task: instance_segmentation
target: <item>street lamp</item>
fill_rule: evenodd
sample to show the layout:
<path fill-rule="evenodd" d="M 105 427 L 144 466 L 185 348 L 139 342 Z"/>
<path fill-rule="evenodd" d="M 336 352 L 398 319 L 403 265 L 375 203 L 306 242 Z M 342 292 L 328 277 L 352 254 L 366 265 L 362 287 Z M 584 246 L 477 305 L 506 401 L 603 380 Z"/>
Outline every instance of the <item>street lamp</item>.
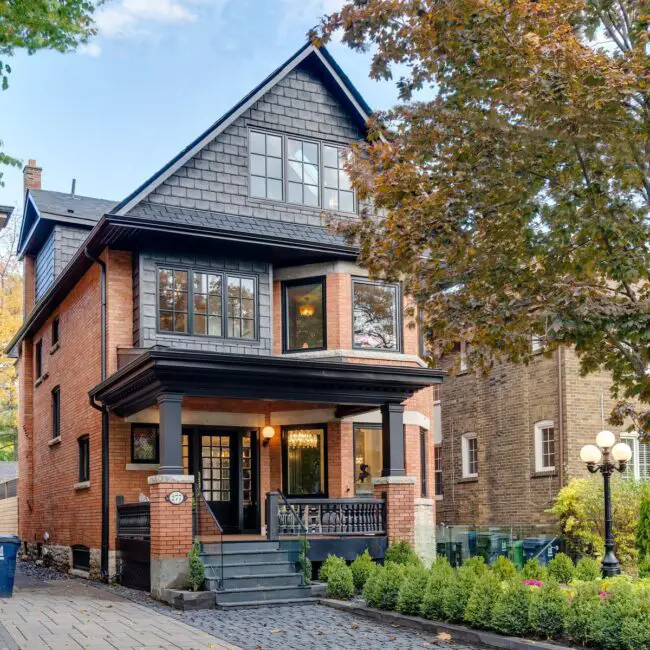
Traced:
<path fill-rule="evenodd" d="M 585 445 L 580 452 L 581 460 L 586 463 L 588 471 L 593 474 L 599 472 L 603 475 L 604 485 L 605 529 L 605 554 L 602 561 L 601 568 L 603 577 L 608 577 L 619 575 L 621 571 L 619 562 L 614 551 L 614 540 L 612 524 L 610 479 L 614 470 L 621 472 L 625 470 L 626 464 L 632 456 L 632 449 L 625 443 L 615 443 L 616 437 L 611 431 L 603 430 L 596 437 L 596 445 Z"/>

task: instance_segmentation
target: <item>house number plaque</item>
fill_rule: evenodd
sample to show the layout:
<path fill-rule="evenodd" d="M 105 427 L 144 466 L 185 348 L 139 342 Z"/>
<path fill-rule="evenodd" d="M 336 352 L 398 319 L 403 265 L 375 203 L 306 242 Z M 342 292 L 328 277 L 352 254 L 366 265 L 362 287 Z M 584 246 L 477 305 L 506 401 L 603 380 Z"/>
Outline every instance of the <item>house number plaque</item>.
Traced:
<path fill-rule="evenodd" d="M 186 500 L 186 496 L 182 492 L 178 491 L 174 491 L 167 495 L 166 498 L 172 505 L 180 505 Z"/>

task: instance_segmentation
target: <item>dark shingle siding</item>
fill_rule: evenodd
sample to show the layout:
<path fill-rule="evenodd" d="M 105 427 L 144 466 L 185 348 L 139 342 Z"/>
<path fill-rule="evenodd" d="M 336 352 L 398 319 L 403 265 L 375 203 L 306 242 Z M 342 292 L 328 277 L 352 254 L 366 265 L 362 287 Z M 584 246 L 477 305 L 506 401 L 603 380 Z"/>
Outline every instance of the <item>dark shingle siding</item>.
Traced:
<path fill-rule="evenodd" d="M 55 278 L 55 243 L 56 235 L 53 229 L 36 257 L 35 280 L 35 295 L 36 301 L 40 300 L 51 285 Z"/>

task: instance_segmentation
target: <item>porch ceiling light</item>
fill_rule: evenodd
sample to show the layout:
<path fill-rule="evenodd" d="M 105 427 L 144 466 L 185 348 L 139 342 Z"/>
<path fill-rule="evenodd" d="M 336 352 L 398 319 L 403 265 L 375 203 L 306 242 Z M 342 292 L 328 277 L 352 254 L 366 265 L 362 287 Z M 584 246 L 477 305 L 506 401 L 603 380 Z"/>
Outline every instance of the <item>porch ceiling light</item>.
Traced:
<path fill-rule="evenodd" d="M 275 435 L 275 430 L 272 426 L 268 425 L 262 429 L 263 445 L 264 447 L 268 446 L 270 441 Z"/>

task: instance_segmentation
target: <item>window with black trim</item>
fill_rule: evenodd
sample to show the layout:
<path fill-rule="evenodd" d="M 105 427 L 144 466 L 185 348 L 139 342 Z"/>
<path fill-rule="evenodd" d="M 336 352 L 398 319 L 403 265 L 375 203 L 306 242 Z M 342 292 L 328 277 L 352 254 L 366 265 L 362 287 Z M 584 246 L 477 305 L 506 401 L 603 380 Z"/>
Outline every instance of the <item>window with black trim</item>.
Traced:
<path fill-rule="evenodd" d="M 35 355 L 35 379 L 37 380 L 42 377 L 43 373 L 43 365 L 42 361 L 43 357 L 42 353 L 43 345 L 42 339 L 36 343 L 35 348 L 34 357 Z"/>
<path fill-rule="evenodd" d="M 348 153 L 343 148 L 329 145 L 323 145 L 323 203 L 325 208 L 332 210 L 344 212 L 354 212 L 355 208 L 354 194 L 349 177 L 344 167 Z"/>
<path fill-rule="evenodd" d="M 284 351 L 321 350 L 326 348 L 325 301 L 325 278 L 308 279 L 283 283 L 284 319 Z"/>
<path fill-rule="evenodd" d="M 79 471 L 78 478 L 79 482 L 86 482 L 90 480 L 90 462 L 89 435 L 85 434 L 78 438 L 78 455 Z"/>
<path fill-rule="evenodd" d="M 354 457 L 355 479 L 355 495 L 373 495 L 373 490 L 372 480 L 381 476 L 382 464 L 382 434 L 381 425 L 365 424 L 354 424 Z"/>
<path fill-rule="evenodd" d="M 55 318 L 52 323 L 52 339 L 51 343 L 53 347 L 59 343 L 59 322 L 60 324 L 59 318 Z"/>
<path fill-rule="evenodd" d="M 420 427 L 420 471 L 421 493 L 421 497 L 427 497 L 427 460 L 428 456 L 427 451 L 427 442 L 428 438 L 426 429 Z"/>
<path fill-rule="evenodd" d="M 61 414 L 60 393 L 60 386 L 55 386 L 51 392 L 51 419 L 52 439 L 60 437 L 60 418 Z"/>
<path fill-rule="evenodd" d="M 285 426 L 282 431 L 283 483 L 284 492 L 289 496 L 296 497 L 322 497 L 327 495 L 326 427 L 322 425 Z"/>
<path fill-rule="evenodd" d="M 287 170 L 287 199 L 289 203 L 294 203 L 317 207 L 319 203 L 319 147 L 317 143 L 289 137 L 287 141 L 287 157 L 288 161 Z"/>
<path fill-rule="evenodd" d="M 257 278 L 253 276 L 186 269 L 158 268 L 158 328 L 160 332 L 253 340 L 257 335 Z"/>
<path fill-rule="evenodd" d="M 381 283 L 364 280 L 354 279 L 352 288 L 353 298 L 353 348 L 378 349 L 398 351 L 400 347 L 399 324 L 399 301 L 400 291 L 398 285 Z"/>
<path fill-rule="evenodd" d="M 250 131 L 249 145 L 250 153 L 249 161 L 250 181 L 250 192 L 252 197 L 283 201 L 283 163 L 282 136 L 254 131 Z"/>
<path fill-rule="evenodd" d="M 159 462 L 159 429 L 158 425 L 142 424 L 133 424 L 131 431 L 131 455 L 132 463 L 146 463 L 155 464 Z"/>

